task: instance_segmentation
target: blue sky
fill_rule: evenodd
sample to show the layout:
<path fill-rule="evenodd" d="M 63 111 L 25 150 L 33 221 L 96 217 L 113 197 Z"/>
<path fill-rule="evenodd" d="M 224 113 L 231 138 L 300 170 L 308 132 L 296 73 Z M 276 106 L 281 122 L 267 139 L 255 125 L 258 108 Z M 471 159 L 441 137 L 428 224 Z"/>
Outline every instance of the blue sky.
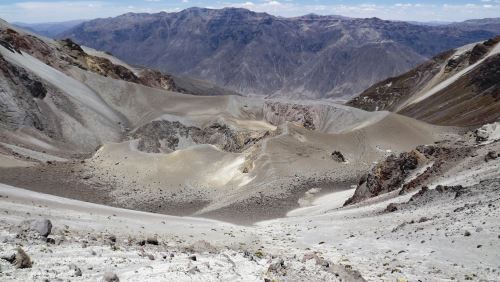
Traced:
<path fill-rule="evenodd" d="M 193 6 L 212 8 L 235 7 L 241 7 L 256 11 L 269 13 L 275 15 L 288 17 L 312 13 L 325 15 L 332 14 L 354 17 L 377 17 L 392 20 L 423 21 L 460 21 L 473 18 L 500 17 L 500 0 L 384 0 L 380 1 L 360 0 L 313 0 L 309 1 L 303 0 L 224 0 L 218 1 L 196 0 L 138 0 L 134 1 L 128 0 L 121 1 L 115 0 L 44 0 L 18 1 L 0 0 L 0 17 L 8 21 L 35 22 L 49 22 L 114 16 L 129 12 L 175 12 Z"/>

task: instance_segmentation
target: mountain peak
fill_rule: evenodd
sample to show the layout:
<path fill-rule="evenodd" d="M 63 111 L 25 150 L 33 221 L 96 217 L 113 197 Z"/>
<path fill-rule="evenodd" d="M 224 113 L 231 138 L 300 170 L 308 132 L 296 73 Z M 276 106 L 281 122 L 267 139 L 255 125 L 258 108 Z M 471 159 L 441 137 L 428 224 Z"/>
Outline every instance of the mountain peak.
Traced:
<path fill-rule="evenodd" d="M 494 35 L 495 29 L 482 30 L 482 26 L 468 27 L 465 32 L 459 28 L 452 32 L 446 27 L 416 26 L 403 22 L 384 21 L 378 18 L 359 19 L 311 14 L 294 18 L 281 18 L 240 8 L 211 9 L 194 7 L 176 13 L 142 14 L 129 17 L 90 21 L 67 31 L 64 36 L 74 38 L 76 42 L 109 52 L 131 63 L 153 67 L 169 73 L 192 76 L 244 94 L 252 94 L 308 98 L 351 98 L 379 80 L 405 72 L 437 53 L 469 43 L 486 39 Z M 384 50 L 385 42 L 393 42 L 390 51 Z M 470 29 L 481 30 L 480 32 L 470 32 Z"/>

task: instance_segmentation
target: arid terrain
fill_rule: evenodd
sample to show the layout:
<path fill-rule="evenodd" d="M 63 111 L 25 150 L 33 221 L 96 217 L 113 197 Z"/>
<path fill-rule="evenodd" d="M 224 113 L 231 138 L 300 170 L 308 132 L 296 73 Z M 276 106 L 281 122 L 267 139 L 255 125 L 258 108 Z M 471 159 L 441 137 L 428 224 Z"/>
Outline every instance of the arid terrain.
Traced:
<path fill-rule="evenodd" d="M 245 96 L 204 82 L 127 64 L 109 54 L 81 46 L 70 40 L 50 40 L 0 21 L 0 235 L 0 281 L 172 281 L 437 281 L 497 281 L 500 269 L 500 134 L 497 63 L 500 45 L 498 37 L 450 51 L 401 76 L 375 85 L 345 105 L 322 100 L 309 101 Z"/>

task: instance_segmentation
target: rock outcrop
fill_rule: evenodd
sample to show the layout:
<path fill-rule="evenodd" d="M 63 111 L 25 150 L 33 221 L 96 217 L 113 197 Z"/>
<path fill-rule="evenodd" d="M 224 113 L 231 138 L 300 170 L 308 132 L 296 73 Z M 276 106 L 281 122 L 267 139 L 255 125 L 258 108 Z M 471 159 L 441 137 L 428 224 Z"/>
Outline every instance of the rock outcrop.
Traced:
<path fill-rule="evenodd" d="M 172 122 L 170 121 L 161 120 L 159 121 L 153 121 L 139 128 L 132 133 L 130 138 L 138 139 L 138 149 L 147 152 L 156 153 L 174 151 L 180 148 L 194 144 L 209 144 L 217 146 L 220 149 L 229 152 L 241 152 L 273 134 L 269 131 L 255 131 L 238 129 L 232 128 L 228 125 L 215 122 L 203 128 L 192 126 L 187 126 L 177 121 Z"/>
<path fill-rule="evenodd" d="M 263 111 L 265 118 L 268 122 L 274 125 L 278 125 L 282 124 L 286 122 L 292 122 L 297 124 L 307 129 L 313 130 L 316 129 L 316 124 L 319 123 L 319 113 L 315 111 L 313 106 L 303 105 L 291 103 L 273 102 L 265 102 Z"/>
<path fill-rule="evenodd" d="M 380 163 L 374 166 L 372 170 L 365 176 L 361 178 L 354 194 L 351 198 L 346 201 L 344 205 L 348 205 L 360 202 L 366 199 L 380 195 L 384 193 L 390 192 L 400 188 L 411 171 L 417 168 L 422 157 L 421 153 L 415 150 L 408 153 L 402 153 L 398 156 L 392 155 Z"/>

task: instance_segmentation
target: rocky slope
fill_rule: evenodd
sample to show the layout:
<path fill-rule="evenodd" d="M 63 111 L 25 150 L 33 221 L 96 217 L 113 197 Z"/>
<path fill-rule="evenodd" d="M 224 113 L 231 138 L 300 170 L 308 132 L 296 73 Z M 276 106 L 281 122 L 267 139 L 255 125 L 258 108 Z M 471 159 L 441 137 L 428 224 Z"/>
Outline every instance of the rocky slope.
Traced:
<path fill-rule="evenodd" d="M 0 32 L 0 54 L 4 60 L 1 84 L 2 90 L 0 146 L 2 159 L 8 161 L 0 176 L 3 182 L 44 192 L 117 206 L 171 214 L 199 214 L 246 223 L 281 215 L 297 205 L 297 200 L 308 190 L 311 182 L 327 190 L 348 188 L 368 167 L 370 163 L 385 157 L 388 151 L 401 152 L 423 143 L 431 143 L 449 134 L 456 134 L 454 129 L 436 127 L 391 113 L 371 113 L 332 103 L 320 102 L 293 102 L 288 100 L 253 98 L 234 95 L 214 96 L 197 96 L 173 92 L 181 90 L 167 76 L 155 71 L 135 68 L 107 54 L 77 45 L 72 40 L 51 41 L 5 25 Z M 397 138 L 402 141 L 394 145 L 391 138 Z M 29 167 L 15 167 L 28 161 Z M 387 135 L 393 128 L 399 131 Z M 341 154 L 344 161 L 338 161 Z"/>
<path fill-rule="evenodd" d="M 399 113 L 435 124 L 463 126 L 479 126 L 486 123 L 497 121 L 500 116 L 500 80 L 498 76 L 498 69 L 500 57 L 500 37 L 496 37 L 486 41 L 461 47 L 444 53 L 402 75 L 384 80 L 367 89 L 359 96 L 351 100 L 346 104 L 370 111 L 387 110 Z"/>
<path fill-rule="evenodd" d="M 362 202 L 367 199 L 396 191 L 401 195 L 411 193 L 422 188 L 421 194 L 432 188 L 439 187 L 443 188 L 440 184 L 453 185 L 457 183 L 473 184 L 499 177 L 498 167 L 500 163 L 500 145 L 498 132 L 500 131 L 499 123 L 486 125 L 473 132 L 468 133 L 458 140 L 444 140 L 432 145 L 419 146 L 412 151 L 402 153 L 398 156 L 392 155 L 374 166 L 366 175 L 361 178 L 354 194 L 344 205 L 349 205 Z M 397 209 L 397 206 L 391 206 L 388 210 Z"/>
<path fill-rule="evenodd" d="M 462 29 L 460 25 L 431 27 L 400 22 L 384 21 L 376 18 L 366 19 L 354 19 L 335 16 L 324 16 L 310 15 L 293 18 L 276 17 L 263 13 L 256 13 L 243 9 L 228 8 L 219 10 L 196 8 L 190 8 L 177 13 L 139 14 L 127 14 L 113 18 L 91 20 L 62 33 L 61 37 L 70 37 L 79 43 L 112 53 L 118 57 L 132 63 L 153 67 L 166 72 L 194 76 L 245 94 L 274 95 L 288 97 L 319 98 L 327 97 L 338 98 L 348 98 L 359 93 L 377 81 L 402 73 L 422 62 L 427 58 L 449 49 L 494 36 L 500 29 L 490 25 L 485 29 L 479 24 Z"/>
<path fill-rule="evenodd" d="M 174 281 L 340 281 L 495 280 L 498 276 L 498 233 L 500 221 L 498 192 L 500 128 L 498 123 L 487 124 L 472 132 L 448 126 L 436 126 L 387 111 L 370 112 L 325 101 L 296 101 L 227 95 L 199 96 L 169 91 L 169 80 L 156 71 L 133 67 L 108 54 L 77 45 L 71 41 L 54 41 L 38 37 L 2 23 L 0 31 L 0 253 L 0 281 L 30 281 L 35 280 Z M 493 56 L 478 49 L 476 62 L 485 62 Z M 450 76 L 467 68 L 467 64 L 460 60 Z"/>

